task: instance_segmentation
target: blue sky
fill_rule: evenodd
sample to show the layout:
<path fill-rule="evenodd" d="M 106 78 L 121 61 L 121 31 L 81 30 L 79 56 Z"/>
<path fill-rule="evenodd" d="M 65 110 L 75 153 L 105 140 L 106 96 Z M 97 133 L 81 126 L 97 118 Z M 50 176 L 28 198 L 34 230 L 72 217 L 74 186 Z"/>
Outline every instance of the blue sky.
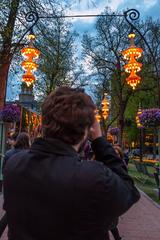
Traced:
<path fill-rule="evenodd" d="M 104 10 L 105 7 L 108 6 L 114 11 L 120 11 L 121 13 L 128 8 L 133 8 L 137 9 L 140 13 L 140 18 L 143 19 L 147 17 L 147 16 L 151 16 L 155 19 L 160 18 L 160 0 L 81 0 L 79 4 L 78 5 L 78 0 L 72 5 L 72 6 L 70 11 L 68 13 L 72 15 L 77 14 L 101 14 Z M 76 29 L 80 33 L 81 33 L 88 30 L 89 31 L 91 30 L 96 19 L 94 18 L 77 18 L 73 20 L 72 21 Z"/>
<path fill-rule="evenodd" d="M 140 19 L 144 19 L 149 16 L 151 16 L 155 19 L 159 18 L 160 16 L 160 0 L 79 0 L 81 1 L 75 0 L 71 7 L 71 9 L 65 14 L 76 15 L 81 15 L 100 14 L 104 11 L 105 7 L 110 7 L 113 12 L 117 11 L 123 14 L 125 10 L 134 8 L 138 10 L 140 13 Z M 78 51 L 77 49 L 78 54 L 78 56 L 81 51 L 81 41 L 83 33 L 86 32 L 93 34 L 95 30 L 94 31 L 94 26 L 96 21 L 96 17 L 87 18 L 83 17 L 85 18 L 75 18 L 71 20 L 73 24 L 74 28 L 79 34 L 80 35 L 77 41 Z M 89 72 L 89 68 L 87 69 L 88 64 L 86 64 L 86 60 L 85 58 L 84 65 L 86 69 L 84 69 Z"/>
<path fill-rule="evenodd" d="M 147 16 L 151 16 L 155 19 L 160 18 L 160 0 L 79 0 L 81 1 L 77 0 L 70 1 L 72 0 L 67 0 L 69 4 L 72 2 L 70 10 L 67 10 L 66 13 L 67 15 L 86 14 L 101 14 L 104 10 L 106 6 L 109 6 L 113 11 L 117 11 L 117 10 L 122 13 L 123 13 L 123 11 L 129 8 L 133 8 L 137 9 L 140 13 L 140 18 L 144 20 Z M 71 20 L 73 24 L 74 29 L 78 32 L 80 36 L 78 40 L 78 44 L 77 51 L 81 53 L 81 38 L 84 32 L 87 31 L 91 33 L 95 32 L 94 31 L 94 26 L 96 19 L 97 18 L 75 18 Z M 7 97 L 9 98 L 13 97 L 14 98 L 18 98 L 18 94 L 19 92 L 17 91 L 18 87 L 17 86 L 21 80 L 20 81 L 19 76 L 18 75 L 16 80 L 17 84 L 13 87 L 8 80 Z M 89 71 L 89 68 L 84 70 Z"/>

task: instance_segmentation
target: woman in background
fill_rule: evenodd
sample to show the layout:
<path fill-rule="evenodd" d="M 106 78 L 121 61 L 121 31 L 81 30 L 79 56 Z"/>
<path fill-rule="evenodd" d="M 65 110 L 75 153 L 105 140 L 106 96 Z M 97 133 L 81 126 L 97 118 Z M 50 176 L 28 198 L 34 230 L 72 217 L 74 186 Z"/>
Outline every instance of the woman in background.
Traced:
<path fill-rule="evenodd" d="M 15 154 L 23 150 L 31 148 L 30 147 L 30 139 L 29 135 L 25 132 L 21 132 L 17 137 L 15 140 L 15 143 L 12 149 L 8 150 L 5 154 L 3 164 L 3 170 L 4 168 L 6 164 L 6 163 L 10 157 L 11 157 Z"/>

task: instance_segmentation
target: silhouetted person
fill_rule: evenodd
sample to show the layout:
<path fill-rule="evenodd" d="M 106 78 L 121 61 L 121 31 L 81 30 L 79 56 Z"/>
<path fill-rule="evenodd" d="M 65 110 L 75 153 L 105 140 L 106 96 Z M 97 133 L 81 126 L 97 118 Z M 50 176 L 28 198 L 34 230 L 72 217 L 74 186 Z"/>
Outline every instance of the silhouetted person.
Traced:
<path fill-rule="evenodd" d="M 119 158 L 111 146 L 102 135 L 99 123 L 95 120 L 95 111 L 96 107 L 90 97 L 81 91 L 77 91 L 68 87 L 61 87 L 47 97 L 42 105 L 42 122 L 43 138 L 37 138 L 33 143 L 29 151 L 16 154 L 8 160 L 4 172 L 4 207 L 7 213 L 8 221 L 10 232 L 11 240 L 55 240 L 104 240 L 106 232 L 113 220 L 128 210 L 140 197 L 139 193 L 135 187 L 133 181 L 124 169 L 124 163 Z M 96 159 L 95 161 L 81 161 L 78 153 L 83 147 L 89 135 L 92 142 L 92 146 Z"/>
<path fill-rule="evenodd" d="M 3 168 L 2 166 L 3 173 L 7 162 L 11 157 L 21 151 L 28 149 L 29 149 L 30 145 L 30 139 L 28 134 L 24 132 L 23 132 L 19 134 L 13 134 L 11 137 L 12 146 L 11 149 L 6 152 L 5 155 L 3 163 Z M 1 219 L 0 222 L 0 236 L 1 236 L 7 225 L 8 221 L 6 213 L 5 213 Z M 8 239 L 10 240 L 10 231 L 8 231 Z"/>

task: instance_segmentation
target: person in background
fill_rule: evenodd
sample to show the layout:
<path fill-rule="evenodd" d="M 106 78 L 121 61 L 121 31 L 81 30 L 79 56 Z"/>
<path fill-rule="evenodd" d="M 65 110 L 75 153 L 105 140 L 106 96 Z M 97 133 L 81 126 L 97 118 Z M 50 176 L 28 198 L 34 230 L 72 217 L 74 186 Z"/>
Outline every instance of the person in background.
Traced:
<path fill-rule="evenodd" d="M 4 169 L 4 168 L 6 164 L 6 163 L 10 157 L 11 157 L 15 154 L 23 150 L 28 149 L 29 149 L 30 145 L 30 140 L 29 135 L 25 132 L 20 132 L 22 133 L 13 135 L 11 139 L 12 143 L 12 148 L 6 152 L 4 158 L 3 162 L 3 166 L 2 169 Z"/>
<path fill-rule="evenodd" d="M 55 240 L 104 240 L 106 232 L 113 220 L 124 213 L 135 203 L 139 200 L 140 195 L 131 178 L 125 170 L 124 164 L 115 152 L 112 146 L 103 138 L 100 126 L 95 117 L 95 113 L 96 107 L 90 96 L 78 90 L 67 87 L 59 87 L 57 90 L 49 94 L 42 105 L 42 123 L 43 137 L 35 139 L 29 151 L 20 152 L 8 160 L 4 170 L 4 208 L 7 213 L 7 217 L 11 240 Z M 84 148 L 84 144 L 90 135 L 91 143 L 95 156 L 96 161 L 81 161 L 79 155 L 79 151 Z"/>
<path fill-rule="evenodd" d="M 16 132 L 12 133 L 10 133 L 7 140 L 7 149 L 11 149 L 14 148 L 15 143 L 16 141 L 16 137 L 17 139 L 18 133 Z"/>
<path fill-rule="evenodd" d="M 13 134 L 11 137 L 11 142 L 12 148 L 5 153 L 2 169 L 2 173 L 4 173 L 4 171 L 6 164 L 11 157 L 21 151 L 26 150 L 30 148 L 30 140 L 29 136 L 26 132 L 22 132 L 19 134 Z M 1 219 L 0 226 L 0 238 L 8 223 L 7 214 L 5 213 Z M 10 231 L 8 227 L 8 239 L 10 240 Z"/>
<path fill-rule="evenodd" d="M 129 150 L 125 150 L 127 151 L 124 151 L 124 160 L 127 166 L 128 166 L 129 162 Z"/>
<path fill-rule="evenodd" d="M 121 145 L 117 143 L 118 144 L 114 144 L 114 148 L 116 152 L 124 162 L 126 166 L 128 166 L 129 160 L 128 154 L 122 151 Z"/>

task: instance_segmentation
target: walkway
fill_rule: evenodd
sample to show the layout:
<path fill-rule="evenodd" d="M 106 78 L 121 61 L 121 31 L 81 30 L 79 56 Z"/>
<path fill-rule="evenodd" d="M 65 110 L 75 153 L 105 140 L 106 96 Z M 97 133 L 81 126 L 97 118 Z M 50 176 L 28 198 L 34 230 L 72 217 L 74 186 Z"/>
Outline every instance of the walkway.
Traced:
<path fill-rule="evenodd" d="M 120 218 L 119 224 L 119 228 L 121 235 L 123 238 L 121 239 L 128 240 L 160 240 L 160 206 L 156 205 L 153 201 L 142 192 L 141 194 L 141 198 L 138 203 L 137 203 L 125 214 Z"/>
<path fill-rule="evenodd" d="M 160 240 L 160 207 L 157 206 L 159 205 L 154 204 L 152 200 L 149 198 L 143 193 L 142 192 L 140 201 L 136 204 L 125 214 L 121 217 L 119 223 L 119 227 L 123 240 Z M 2 195 L 0 195 L 0 215 L 1 217 L 3 213 L 2 206 Z M 2 240 L 7 240 L 7 235 L 6 230 L 1 239 Z"/>

